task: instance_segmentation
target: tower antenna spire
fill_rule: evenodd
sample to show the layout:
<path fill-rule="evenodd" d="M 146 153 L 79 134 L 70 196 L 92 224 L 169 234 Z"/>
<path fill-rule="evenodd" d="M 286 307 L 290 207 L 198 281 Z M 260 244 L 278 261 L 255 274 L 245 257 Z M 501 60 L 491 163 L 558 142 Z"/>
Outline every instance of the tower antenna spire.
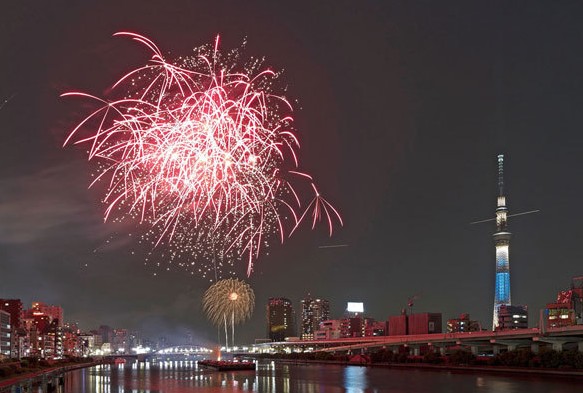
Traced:
<path fill-rule="evenodd" d="M 504 171 L 503 167 L 504 161 L 504 155 L 500 153 L 497 157 L 498 161 L 498 184 L 499 196 L 504 196 L 504 178 L 503 180 Z"/>

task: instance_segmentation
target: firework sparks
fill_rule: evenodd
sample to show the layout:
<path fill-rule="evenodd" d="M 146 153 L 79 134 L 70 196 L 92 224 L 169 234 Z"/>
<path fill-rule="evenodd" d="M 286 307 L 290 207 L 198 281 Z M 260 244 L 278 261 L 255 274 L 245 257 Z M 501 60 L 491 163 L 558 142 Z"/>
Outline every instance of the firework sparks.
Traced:
<path fill-rule="evenodd" d="M 10 101 L 13 99 L 16 94 L 12 94 L 11 96 L 5 99 L 1 102 L 0 103 L 0 110 Z"/>
<path fill-rule="evenodd" d="M 225 279 L 217 282 L 207 289 L 203 297 L 203 309 L 210 321 L 218 327 L 224 325 L 226 344 L 228 348 L 228 326 L 231 326 L 231 341 L 234 345 L 234 326 L 243 322 L 247 319 L 251 317 L 254 308 L 255 298 L 254 292 L 248 284 L 242 281 L 235 279 Z"/>
<path fill-rule="evenodd" d="M 298 153 L 299 143 L 292 126 L 292 105 L 276 88 L 277 72 L 262 68 L 262 61 L 253 59 L 240 66 L 238 49 L 222 54 L 219 50 L 219 36 L 213 44 L 195 49 L 195 55 L 169 63 L 151 40 L 135 33 L 121 32 L 114 35 L 128 37 L 146 46 L 153 54 L 148 63 L 122 76 L 113 86 L 110 97 L 104 99 L 82 92 L 70 92 L 62 95 L 89 98 L 97 101 L 100 106 L 76 126 L 63 144 L 80 143 L 88 145 L 88 158 L 100 162 L 94 183 L 103 182 L 108 185 L 103 199 L 106 206 L 104 218 L 121 220 L 130 217 L 148 225 L 149 231 L 142 239 L 158 246 L 165 243 L 172 260 L 178 255 L 188 255 L 191 260 L 179 263 L 183 267 L 206 274 L 224 260 L 247 259 L 247 275 L 251 274 L 254 262 L 272 237 L 278 236 L 281 242 L 296 230 L 301 222 L 311 217 L 312 229 L 320 221 L 325 221 L 331 236 L 336 221 L 342 225 L 342 220 L 337 210 L 321 196 L 311 176 L 299 169 Z M 304 206 L 299 188 L 302 183 L 312 189 L 313 197 Z M 197 266 L 194 260 L 208 262 Z"/>

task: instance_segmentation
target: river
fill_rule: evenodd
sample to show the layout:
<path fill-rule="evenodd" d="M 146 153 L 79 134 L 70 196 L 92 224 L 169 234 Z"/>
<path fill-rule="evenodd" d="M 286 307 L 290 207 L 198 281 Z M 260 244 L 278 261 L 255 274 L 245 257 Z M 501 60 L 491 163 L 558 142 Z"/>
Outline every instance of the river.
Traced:
<path fill-rule="evenodd" d="M 456 373 L 442 371 L 314 364 L 285 364 L 266 361 L 259 361 L 256 371 L 219 372 L 198 368 L 195 361 L 173 361 L 154 363 L 130 363 L 123 365 L 104 365 L 72 371 L 65 375 L 62 385 L 57 388 L 56 393 L 175 393 L 198 392 L 237 392 L 241 391 L 291 393 L 299 392 L 314 393 L 326 392 L 335 393 L 345 392 L 436 393 L 466 393 L 470 392 L 491 393 L 581 393 L 583 389 L 583 379 L 545 376 L 512 376 L 483 373 Z M 32 390 L 36 393 L 43 392 L 41 387 Z"/>

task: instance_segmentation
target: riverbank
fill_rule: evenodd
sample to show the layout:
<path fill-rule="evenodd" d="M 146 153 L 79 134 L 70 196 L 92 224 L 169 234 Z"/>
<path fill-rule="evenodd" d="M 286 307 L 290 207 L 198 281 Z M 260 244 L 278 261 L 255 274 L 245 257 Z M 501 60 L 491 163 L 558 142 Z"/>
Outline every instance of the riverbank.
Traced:
<path fill-rule="evenodd" d="M 51 376 L 60 375 L 73 370 L 90 367 L 101 364 L 101 361 L 90 361 L 88 362 L 73 362 L 64 364 L 40 366 L 34 369 L 28 370 L 24 370 L 16 374 L 8 376 L 0 377 L 0 392 L 5 388 L 30 380 L 39 381 L 46 376 Z M 10 363 L 6 363 L 2 365 L 10 365 Z"/>
<path fill-rule="evenodd" d="M 270 359 L 276 362 L 286 364 L 292 364 L 296 365 L 301 364 L 324 364 L 346 366 L 354 366 L 378 368 L 428 370 L 426 371 L 464 373 L 484 373 L 508 375 L 528 375 L 564 377 L 577 378 L 583 378 L 583 370 L 546 369 L 536 368 L 515 367 L 493 366 L 451 365 L 419 363 L 364 363 L 336 360 L 310 360 L 288 359 Z"/>
<path fill-rule="evenodd" d="M 454 372 L 472 372 L 487 373 L 560 376 L 583 377 L 583 353 L 575 349 L 563 351 L 558 351 L 547 349 L 535 352 L 528 348 L 522 348 L 496 354 L 476 356 L 472 352 L 460 349 L 444 355 L 434 351 L 428 351 L 421 355 L 412 355 L 405 349 L 398 351 L 394 351 L 383 348 L 374 352 L 363 354 L 357 354 L 335 353 L 319 351 L 315 352 L 302 352 L 263 354 L 255 355 L 259 358 L 280 361 L 352 365 L 360 365 L 374 367 L 409 368 Z"/>

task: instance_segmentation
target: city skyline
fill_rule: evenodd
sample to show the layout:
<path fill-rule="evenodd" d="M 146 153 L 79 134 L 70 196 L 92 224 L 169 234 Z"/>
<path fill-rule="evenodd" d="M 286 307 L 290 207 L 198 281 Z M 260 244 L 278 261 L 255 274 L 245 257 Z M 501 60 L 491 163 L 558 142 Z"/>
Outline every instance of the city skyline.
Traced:
<path fill-rule="evenodd" d="M 0 357 L 5 356 L 16 358 L 31 356 L 46 359 L 58 359 L 69 356 L 85 356 L 109 354 L 126 354 L 130 356 L 148 353 L 190 353 L 198 348 L 205 352 L 211 351 L 194 340 L 193 334 L 188 333 L 181 337 L 159 336 L 155 338 L 142 336 L 141 332 L 101 324 L 97 329 L 82 329 L 75 323 L 63 320 L 64 311 L 62 307 L 37 301 L 33 302 L 30 309 L 24 309 L 21 299 L 0 299 Z M 313 299 L 309 293 L 300 303 L 301 320 L 296 321 L 294 305 L 288 298 L 269 298 L 266 306 L 267 338 L 256 338 L 255 345 L 248 343 L 239 344 L 245 348 L 264 349 L 266 343 L 275 341 L 274 345 L 329 345 L 332 339 L 339 347 L 355 337 L 370 340 L 384 338 L 391 341 L 390 337 L 415 341 L 427 339 L 427 335 L 437 334 L 436 338 L 451 342 L 452 337 L 439 336 L 443 329 L 443 317 L 441 313 L 413 313 L 403 309 L 399 315 L 392 315 L 385 321 L 378 321 L 364 314 L 364 305 L 360 302 L 348 302 L 344 315 L 338 319 L 329 316 L 329 301 L 319 298 Z M 563 328 L 575 328 L 582 323 L 583 276 L 572 277 L 570 288 L 558 292 L 556 300 L 551 300 L 541 312 L 536 329 L 529 329 L 527 307 L 501 303 L 497 309 L 499 322 L 491 331 L 483 329 L 479 321 L 471 320 L 469 314 L 463 313 L 457 318 L 447 320 L 446 329 L 448 333 L 479 333 L 482 340 L 490 334 L 514 334 L 523 336 L 535 331 L 537 335 L 549 333 L 564 334 Z M 578 342 L 576 334 L 569 340 L 551 341 L 553 349 L 562 349 L 564 344 Z M 471 353 L 477 354 L 479 347 L 475 342 L 471 347 Z M 417 346 L 414 351 L 417 357 L 421 350 Z M 509 341 L 509 346 L 516 347 L 517 342 Z M 229 352 L 229 344 L 221 344 Z M 499 349 L 490 348 L 496 353 Z M 445 346 L 440 350 L 445 353 Z M 579 343 L 579 351 L 583 346 Z M 567 330 L 572 333 L 577 330 Z"/>
<path fill-rule="evenodd" d="M 512 219 L 512 303 L 528 305 L 531 325 L 536 324 L 537 314 L 573 276 L 580 276 L 583 253 L 577 242 L 583 236 L 580 170 L 583 165 L 583 126 L 578 111 L 583 101 L 581 4 L 558 5 L 536 1 L 527 4 L 452 4 L 448 6 L 405 2 L 307 3 L 194 4 L 186 1 L 174 1 L 172 7 L 103 1 L 99 4 L 9 4 L 1 17 L 0 49 L 7 60 L 0 65 L 0 125 L 3 141 L 0 145 L 0 298 L 21 298 L 26 305 L 37 299 L 64 307 L 66 320 L 172 333 L 190 332 L 202 341 L 215 340 L 216 330 L 204 317 L 200 300 L 211 282 L 165 265 L 164 259 L 144 261 L 148 252 L 127 234 L 136 232 L 136 223 L 103 223 L 104 206 L 97 191 L 87 189 L 92 174 L 83 148 L 61 149 L 65 138 L 87 109 L 58 96 L 75 88 L 101 95 L 120 74 L 148 58 L 131 44 L 110 36 L 117 31 L 130 30 L 151 36 L 170 57 L 180 56 L 221 34 L 224 49 L 237 47 L 245 40 L 249 56 L 265 56 L 267 65 L 283 70 L 290 97 L 298 101 L 295 120 L 302 144 L 299 153 L 334 206 L 339 209 L 346 224 L 330 239 L 326 230 L 300 231 L 282 245 L 275 243 L 258 260 L 249 281 L 256 294 L 256 311 L 249 321 L 237 328 L 237 338 L 246 343 L 265 336 L 264 304 L 269 297 L 287 297 L 296 305 L 308 291 L 331 301 L 330 315 L 341 315 L 347 301 L 364 301 L 367 313 L 380 321 L 398 313 L 416 293 L 415 312 L 442 312 L 444 321 L 466 312 L 488 327 L 494 298 L 494 224 L 469 225 L 471 221 L 492 218 L 496 199 L 496 154 L 504 154 L 509 203 L 515 211 L 542 210 L 536 215 Z"/>

